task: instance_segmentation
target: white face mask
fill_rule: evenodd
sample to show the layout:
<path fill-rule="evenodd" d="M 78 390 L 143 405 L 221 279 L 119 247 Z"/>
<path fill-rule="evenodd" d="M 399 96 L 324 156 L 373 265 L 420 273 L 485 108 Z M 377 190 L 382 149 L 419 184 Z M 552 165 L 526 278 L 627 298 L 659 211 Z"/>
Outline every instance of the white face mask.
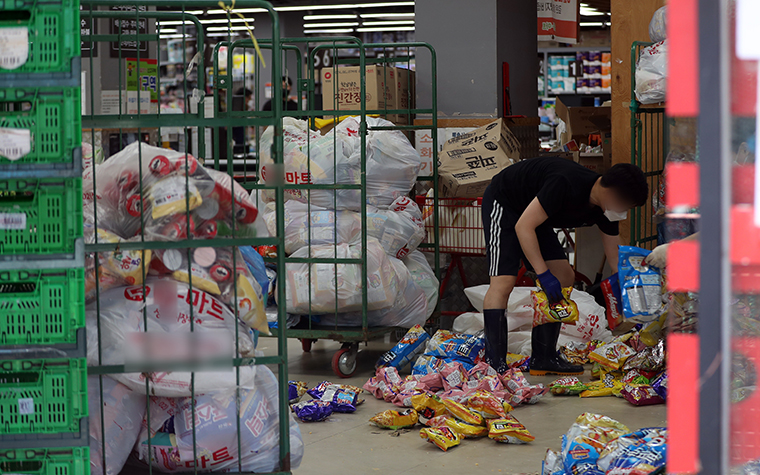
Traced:
<path fill-rule="evenodd" d="M 627 218 L 627 211 L 625 212 L 618 212 L 610 210 L 606 210 L 604 213 L 605 217 L 611 222 L 615 222 L 623 220 Z"/>

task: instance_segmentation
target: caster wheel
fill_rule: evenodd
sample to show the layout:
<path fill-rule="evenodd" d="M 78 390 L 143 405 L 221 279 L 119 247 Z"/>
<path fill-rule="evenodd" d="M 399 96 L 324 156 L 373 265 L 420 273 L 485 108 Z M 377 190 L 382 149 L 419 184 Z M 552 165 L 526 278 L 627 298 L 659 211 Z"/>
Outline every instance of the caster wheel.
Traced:
<path fill-rule="evenodd" d="M 310 353 L 312 348 L 312 344 L 316 342 L 318 340 L 306 339 L 301 339 L 302 347 L 303 352 Z"/>
<path fill-rule="evenodd" d="M 350 348 L 342 348 L 334 354 L 332 361 L 332 369 L 337 376 L 341 378 L 349 378 L 355 373 L 356 367 L 356 353 Z"/>

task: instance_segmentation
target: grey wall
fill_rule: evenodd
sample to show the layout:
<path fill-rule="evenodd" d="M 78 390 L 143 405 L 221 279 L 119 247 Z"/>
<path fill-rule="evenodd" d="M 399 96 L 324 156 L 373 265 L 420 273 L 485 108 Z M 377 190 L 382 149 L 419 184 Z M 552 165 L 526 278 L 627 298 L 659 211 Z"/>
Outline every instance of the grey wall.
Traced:
<path fill-rule="evenodd" d="M 497 0 L 416 0 L 415 9 L 416 29 L 415 33 L 418 41 L 428 42 L 435 48 L 437 55 L 438 112 L 446 115 L 465 114 L 496 115 L 498 105 L 498 92 L 495 64 L 497 56 L 496 28 L 497 16 Z M 419 52 L 417 59 L 417 87 L 418 107 L 425 108 L 430 107 L 431 87 L 430 58 L 425 52 Z"/>
<path fill-rule="evenodd" d="M 513 113 L 533 116 L 537 115 L 537 43 L 535 2 L 523 0 L 415 0 L 416 40 L 430 43 L 436 50 L 438 62 L 437 73 L 439 114 L 446 115 L 500 116 L 502 107 L 502 61 L 510 62 L 511 94 Z M 430 107 L 431 87 L 430 59 L 425 52 L 417 52 L 418 102 L 420 107 Z"/>
<path fill-rule="evenodd" d="M 537 77 L 538 73 L 537 52 L 537 14 L 535 1 L 498 1 L 497 16 L 497 64 L 499 76 L 499 86 L 501 86 L 501 66 L 503 62 L 508 62 L 510 67 L 510 96 L 512 104 L 512 114 L 517 115 L 525 115 L 531 117 L 537 115 Z M 501 87 L 499 87 L 498 100 L 500 112 L 503 103 Z"/>

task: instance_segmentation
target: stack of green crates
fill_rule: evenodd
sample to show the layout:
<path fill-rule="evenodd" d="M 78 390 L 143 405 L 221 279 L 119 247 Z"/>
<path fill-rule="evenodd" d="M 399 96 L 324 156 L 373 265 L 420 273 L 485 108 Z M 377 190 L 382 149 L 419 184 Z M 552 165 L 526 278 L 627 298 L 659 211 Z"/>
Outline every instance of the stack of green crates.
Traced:
<path fill-rule="evenodd" d="M 84 274 L 82 192 L 79 0 L 0 0 L 0 32 L 6 40 L 0 61 L 0 473 L 29 474 L 88 474 L 89 470 L 86 341 L 84 314 Z"/>

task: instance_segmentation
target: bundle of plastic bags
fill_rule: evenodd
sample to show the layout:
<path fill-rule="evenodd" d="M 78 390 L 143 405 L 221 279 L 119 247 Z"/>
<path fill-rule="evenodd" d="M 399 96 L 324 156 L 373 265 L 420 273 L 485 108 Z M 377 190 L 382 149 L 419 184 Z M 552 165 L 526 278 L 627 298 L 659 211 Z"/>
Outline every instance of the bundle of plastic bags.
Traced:
<path fill-rule="evenodd" d="M 124 385 L 106 376 L 102 376 L 102 400 L 101 396 L 101 378 L 94 376 L 89 376 L 88 383 L 90 457 L 91 475 L 119 475 L 140 433 L 142 422 L 146 412 L 146 395 L 138 391 L 133 391 Z M 105 458 L 102 449 L 105 441 Z"/>
<path fill-rule="evenodd" d="M 145 284 L 145 294 L 142 286 L 115 288 L 101 293 L 99 306 L 90 303 L 86 309 L 88 364 L 117 365 L 128 363 L 140 364 L 160 361 L 194 362 L 200 369 L 207 360 L 254 355 L 255 346 L 251 334 L 245 326 L 240 325 L 232 312 L 214 296 L 194 287 L 191 292 L 188 285 L 171 279 L 149 278 Z M 128 373 L 111 375 L 115 380 L 137 391 L 145 391 L 147 377 L 151 394 L 170 397 L 190 396 L 191 387 L 191 372 Z M 237 386 L 236 370 L 201 370 L 195 379 L 196 393 Z M 240 368 L 240 387 L 251 387 L 257 367 L 247 366 Z"/>
<path fill-rule="evenodd" d="M 302 315 L 318 315 L 332 313 L 356 312 L 362 309 L 362 266 L 358 264 L 306 264 L 288 263 L 284 273 L 279 275 L 278 285 L 286 281 L 286 305 L 288 313 Z M 367 309 L 371 311 L 384 309 L 392 306 L 397 296 L 407 285 L 408 271 L 401 272 L 392 263 L 382 247 L 376 239 L 368 237 L 366 250 L 367 260 Z M 308 247 L 300 249 L 290 256 L 296 258 L 323 258 L 360 259 L 362 255 L 362 245 L 339 244 L 337 245 L 311 246 L 311 254 Z"/>
<path fill-rule="evenodd" d="M 361 148 L 360 125 L 357 118 L 349 116 L 324 136 L 309 130 L 307 122 L 289 118 L 284 118 L 284 170 L 280 171 L 275 167 L 270 152 L 274 137 L 272 127 L 263 132 L 261 140 L 261 177 L 265 183 L 273 184 L 282 179 L 289 184 L 361 184 Z M 369 130 L 366 140 L 366 174 L 367 204 L 386 209 L 397 199 L 406 196 L 412 188 L 421 167 L 421 157 L 401 131 Z M 327 209 L 359 211 L 361 202 L 360 190 L 288 190 L 287 198 L 310 203 Z M 391 122 L 377 118 L 367 118 L 367 127 L 392 126 Z M 262 193 L 264 200 L 270 202 L 274 200 L 274 193 Z"/>
<path fill-rule="evenodd" d="M 190 397 L 176 398 L 152 397 L 150 407 L 150 429 L 145 418 L 135 449 L 137 459 L 164 473 L 191 472 L 196 470 L 200 473 L 236 471 L 266 473 L 279 471 L 279 424 L 278 383 L 272 371 L 262 365 L 256 374 L 255 381 L 251 388 L 245 389 L 236 390 L 216 391 L 196 395 L 193 401 Z M 290 444 L 291 468 L 295 469 L 300 466 L 304 448 L 299 428 L 292 416 L 288 414 L 290 429 Z"/>
<path fill-rule="evenodd" d="M 361 240 L 361 214 L 352 211 L 342 210 L 335 211 L 296 201 L 288 201 L 284 204 L 285 252 L 291 254 L 308 245 L 347 244 L 355 244 Z M 425 232 L 422 226 L 420 210 L 414 202 L 405 196 L 394 201 L 390 209 L 386 210 L 367 205 L 367 235 L 378 239 L 388 255 L 401 259 L 418 247 L 425 237 Z M 269 203 L 264 210 L 264 215 L 270 235 L 277 235 L 275 207 L 274 203 Z"/>
<path fill-rule="evenodd" d="M 638 101 L 644 104 L 652 104 L 665 101 L 666 94 L 667 72 L 667 40 L 664 40 L 641 50 L 635 73 L 635 94 Z"/>

